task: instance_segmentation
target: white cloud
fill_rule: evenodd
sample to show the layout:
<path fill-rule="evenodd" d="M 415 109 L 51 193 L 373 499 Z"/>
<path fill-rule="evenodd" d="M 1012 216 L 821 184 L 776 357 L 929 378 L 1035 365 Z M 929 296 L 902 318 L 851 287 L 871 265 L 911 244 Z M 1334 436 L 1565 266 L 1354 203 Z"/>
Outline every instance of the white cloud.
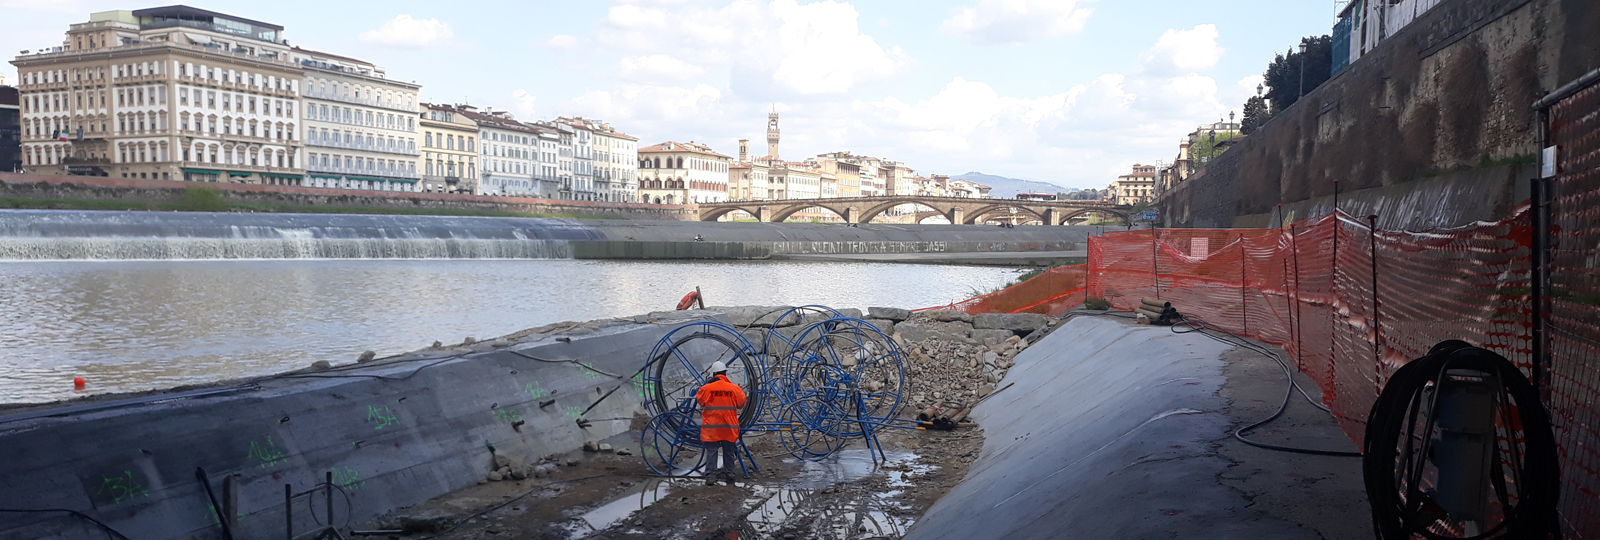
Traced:
<path fill-rule="evenodd" d="M 395 47 L 414 48 L 446 43 L 453 37 L 453 32 L 449 24 L 436 19 L 415 19 L 407 14 L 401 14 L 383 24 L 380 28 L 361 33 L 359 39 L 362 43 Z"/>
<path fill-rule="evenodd" d="M 962 7 L 942 24 L 941 29 L 975 43 L 998 44 L 1027 42 L 1081 31 L 1092 14 L 1092 9 L 1082 7 L 1080 0 L 981 0 L 976 7 Z"/>
<path fill-rule="evenodd" d="M 563 49 L 569 49 L 577 47 L 579 41 L 576 37 L 569 35 L 556 35 L 549 38 L 545 43 L 546 46 Z"/>
<path fill-rule="evenodd" d="M 1179 30 L 1169 29 L 1160 37 L 1155 45 L 1144 57 L 1146 69 L 1166 73 L 1189 73 L 1208 69 L 1215 66 L 1225 51 L 1216 41 L 1218 34 L 1217 27 L 1212 24 L 1202 24 L 1188 30 Z"/>
<path fill-rule="evenodd" d="M 775 0 L 768 4 L 747 0 L 738 0 L 720 7 L 693 6 L 669 9 L 627 4 L 612 7 L 599 31 L 597 41 L 624 54 L 651 55 L 669 51 L 677 58 L 696 66 L 726 68 L 733 72 L 736 85 L 794 95 L 825 95 L 845 93 L 865 81 L 887 78 L 910 60 L 899 48 L 884 49 L 871 36 L 860 33 L 857 12 L 852 5 L 829 0 L 801 5 L 795 0 Z"/>
<path fill-rule="evenodd" d="M 705 73 L 704 69 L 675 58 L 660 54 L 629 57 L 621 58 L 619 74 L 623 79 L 641 82 L 682 81 L 695 78 Z"/>
<path fill-rule="evenodd" d="M 519 118 L 530 121 L 536 118 L 536 97 L 525 89 L 517 89 L 512 94 L 512 102 L 511 111 Z"/>
<path fill-rule="evenodd" d="M 704 83 L 688 88 L 665 86 L 639 85 L 615 91 L 590 91 L 572 100 L 567 109 L 575 109 L 576 114 L 597 118 L 612 119 L 628 119 L 631 129 L 650 129 L 646 126 L 658 126 L 670 130 L 673 123 L 688 120 L 705 121 L 720 114 L 722 92 Z"/>
<path fill-rule="evenodd" d="M 84 10 L 80 8 L 78 0 L 0 0 L 0 9 L 7 10 L 21 10 L 60 13 L 70 13 L 81 14 Z"/>

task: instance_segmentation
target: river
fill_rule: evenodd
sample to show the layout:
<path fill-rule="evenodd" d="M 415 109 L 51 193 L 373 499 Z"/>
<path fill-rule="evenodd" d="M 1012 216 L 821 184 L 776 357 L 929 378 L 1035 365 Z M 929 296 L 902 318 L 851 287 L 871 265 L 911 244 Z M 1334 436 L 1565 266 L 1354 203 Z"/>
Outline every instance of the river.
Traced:
<path fill-rule="evenodd" d="M 385 355 L 426 347 L 437 340 L 453 344 L 468 336 L 483 339 L 549 323 L 634 315 L 671 309 L 685 292 L 699 285 L 712 305 L 824 304 L 839 307 L 897 306 L 911 308 L 947 304 L 999 286 L 1016 277 L 1018 270 L 982 267 L 816 262 L 625 262 L 566 260 L 295 260 L 0 261 L 0 403 L 48 402 L 80 395 L 72 389 L 73 376 L 88 379 L 87 393 L 130 392 L 274 373 L 304 367 L 317 360 L 347 364 L 367 349 Z"/>

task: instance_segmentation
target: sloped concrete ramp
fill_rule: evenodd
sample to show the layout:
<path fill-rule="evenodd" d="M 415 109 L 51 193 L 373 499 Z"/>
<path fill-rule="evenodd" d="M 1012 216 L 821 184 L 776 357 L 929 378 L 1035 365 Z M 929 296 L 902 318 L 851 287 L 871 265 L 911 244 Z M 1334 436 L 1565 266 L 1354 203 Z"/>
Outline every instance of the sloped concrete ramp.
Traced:
<path fill-rule="evenodd" d="M 908 533 L 908 539 L 1155 538 L 1320 538 L 1317 530 L 1254 509 L 1248 496 L 1219 479 L 1236 463 L 1218 449 L 1231 427 L 1227 400 L 1218 393 L 1225 383 L 1223 354 L 1231 347 L 1197 334 L 1177 334 L 1164 327 L 1137 326 L 1106 317 L 1079 316 L 1019 355 L 1003 384 L 1016 384 L 978 406 L 973 415 L 985 432 L 984 450 L 963 482 L 933 506 Z"/>

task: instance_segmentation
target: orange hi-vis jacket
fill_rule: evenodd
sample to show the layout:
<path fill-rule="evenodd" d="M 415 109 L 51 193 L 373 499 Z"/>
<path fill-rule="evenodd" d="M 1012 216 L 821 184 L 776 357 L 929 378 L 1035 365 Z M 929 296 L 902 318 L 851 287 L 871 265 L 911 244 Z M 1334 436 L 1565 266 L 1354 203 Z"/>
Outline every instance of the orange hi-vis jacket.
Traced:
<path fill-rule="evenodd" d="M 746 396 L 740 387 L 732 382 L 724 375 L 715 375 L 712 380 L 698 389 L 696 399 L 702 408 L 702 424 L 699 436 L 703 442 L 735 441 L 739 439 L 740 425 L 739 414 L 746 401 Z"/>

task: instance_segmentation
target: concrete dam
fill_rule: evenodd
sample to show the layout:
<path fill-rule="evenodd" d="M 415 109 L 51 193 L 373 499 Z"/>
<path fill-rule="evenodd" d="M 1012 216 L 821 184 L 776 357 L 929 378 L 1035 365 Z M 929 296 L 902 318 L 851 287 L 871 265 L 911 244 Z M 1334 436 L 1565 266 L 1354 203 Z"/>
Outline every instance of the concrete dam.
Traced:
<path fill-rule="evenodd" d="M 734 223 L 380 215 L 22 210 L 0 213 L 0 260 L 297 259 L 769 259 L 797 255 L 866 255 L 947 253 L 1069 252 L 1080 249 L 1094 227 L 1031 227 L 1007 228 L 961 225 Z"/>

